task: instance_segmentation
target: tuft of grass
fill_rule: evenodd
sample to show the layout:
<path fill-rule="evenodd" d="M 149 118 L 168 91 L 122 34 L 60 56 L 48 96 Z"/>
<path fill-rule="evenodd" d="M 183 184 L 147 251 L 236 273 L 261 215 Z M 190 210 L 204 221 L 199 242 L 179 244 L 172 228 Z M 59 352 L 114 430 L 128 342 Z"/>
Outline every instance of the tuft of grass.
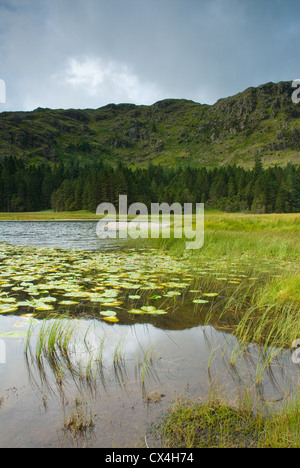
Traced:
<path fill-rule="evenodd" d="M 260 436 L 258 446 L 261 448 L 300 448 L 300 440 L 299 436 L 300 428 L 300 392 L 298 391 L 292 401 L 286 404 L 278 414 L 274 414 L 266 419 L 264 425 L 264 429 Z"/>
<path fill-rule="evenodd" d="M 267 406 L 257 413 L 252 403 L 248 400 L 241 401 L 234 406 L 213 396 L 207 400 L 200 403 L 180 400 L 172 406 L 156 428 L 164 448 L 296 448 L 300 447 L 299 433 L 300 429 L 300 392 L 298 388 L 295 393 L 294 399 L 288 402 L 277 412 Z"/>
<path fill-rule="evenodd" d="M 233 408 L 218 400 L 214 399 L 200 404 L 184 401 L 179 401 L 175 407 L 171 408 L 158 427 L 162 442 L 163 448 L 253 448 L 258 446 L 258 442 L 259 434 L 263 428 L 263 419 L 259 416 L 254 416 L 252 412 L 247 408 Z"/>
<path fill-rule="evenodd" d="M 91 411 L 88 415 L 85 408 L 85 406 L 79 398 L 75 398 L 75 407 L 70 417 L 65 419 L 63 427 L 63 431 L 69 431 L 74 437 L 81 436 L 86 436 L 87 432 L 92 430 L 95 424 L 94 421 L 94 416 Z"/>

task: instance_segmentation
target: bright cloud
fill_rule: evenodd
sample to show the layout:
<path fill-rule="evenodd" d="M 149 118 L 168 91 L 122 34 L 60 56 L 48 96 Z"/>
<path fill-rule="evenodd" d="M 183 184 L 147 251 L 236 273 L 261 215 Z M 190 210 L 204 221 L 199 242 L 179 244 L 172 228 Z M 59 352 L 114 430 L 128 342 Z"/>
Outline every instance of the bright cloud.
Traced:
<path fill-rule="evenodd" d="M 90 57 L 76 58 L 72 57 L 68 59 L 66 68 L 63 73 L 57 76 L 64 85 L 72 87 L 75 90 L 82 92 L 86 95 L 97 99 L 102 103 L 111 102 L 112 98 L 116 102 L 132 102 L 138 104 L 150 104 L 164 97 L 155 83 L 144 82 L 126 65 L 111 61 L 106 62 L 98 57 Z"/>

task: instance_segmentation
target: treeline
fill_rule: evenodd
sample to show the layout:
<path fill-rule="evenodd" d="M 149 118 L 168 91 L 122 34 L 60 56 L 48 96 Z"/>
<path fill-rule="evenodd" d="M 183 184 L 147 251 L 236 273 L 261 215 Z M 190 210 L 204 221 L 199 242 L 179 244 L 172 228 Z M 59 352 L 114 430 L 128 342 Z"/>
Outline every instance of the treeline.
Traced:
<path fill-rule="evenodd" d="M 119 195 L 128 195 L 128 203 L 142 202 L 150 208 L 151 203 L 205 203 L 207 207 L 215 208 L 230 212 L 240 211 L 258 213 L 277 213 L 300 212 L 300 167 L 290 164 L 285 167 L 275 167 L 264 169 L 261 160 L 257 158 L 253 170 L 248 170 L 232 165 L 209 170 L 203 167 L 197 168 L 192 167 L 173 169 L 155 166 L 131 169 L 121 164 L 115 168 L 98 163 L 81 166 L 77 163 L 70 164 L 26 166 L 22 160 L 8 157 L 0 165 L 0 211 L 7 212 L 39 211 L 50 209 L 57 211 L 68 211 L 87 210 L 95 212 L 98 205 L 103 202 L 109 202 L 118 207 Z"/>

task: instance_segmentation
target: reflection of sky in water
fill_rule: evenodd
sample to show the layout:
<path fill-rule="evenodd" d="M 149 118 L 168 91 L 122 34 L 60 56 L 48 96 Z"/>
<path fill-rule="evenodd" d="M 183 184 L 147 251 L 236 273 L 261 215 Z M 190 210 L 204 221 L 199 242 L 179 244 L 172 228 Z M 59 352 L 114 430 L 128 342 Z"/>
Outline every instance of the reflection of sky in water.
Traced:
<path fill-rule="evenodd" d="M 137 324 L 131 326 L 111 325 L 95 320 L 80 320 L 73 344 L 72 360 L 75 365 L 79 362 L 85 367 L 89 358 L 83 341 L 86 331 L 89 330 L 86 340 L 89 348 L 96 358 L 101 339 L 105 334 L 105 341 L 103 357 L 104 373 L 104 382 L 98 374 L 93 384 L 92 399 L 83 381 L 83 386 L 77 381 L 73 384 L 66 371 L 66 385 L 64 389 L 63 397 L 51 372 L 47 369 L 47 379 L 57 396 L 50 392 L 45 380 L 39 377 L 38 369 L 32 362 L 29 366 L 30 376 L 24 360 L 25 339 L 4 339 L 7 350 L 7 365 L 0 365 L 0 395 L 6 399 L 1 409 L 0 446 L 40 445 L 47 446 L 71 444 L 70 440 L 57 442 L 59 432 L 58 428 L 62 426 L 64 415 L 72 411 L 72 402 L 77 395 L 84 399 L 98 416 L 96 422 L 94 444 L 109 447 L 127 447 L 137 443 L 139 437 L 143 438 L 149 423 L 166 411 L 170 403 L 180 395 L 184 395 L 187 387 L 189 394 L 196 398 L 206 394 L 211 385 L 215 383 L 228 390 L 229 395 L 241 389 L 243 384 L 252 389 L 256 396 L 269 398 L 274 401 L 287 396 L 293 380 L 297 382 L 299 375 L 299 367 L 292 364 L 289 352 L 285 354 L 282 361 L 274 361 L 272 366 L 266 371 L 263 381 L 264 385 L 255 386 L 258 347 L 252 344 L 244 354 L 238 358 L 235 366 L 230 366 L 231 353 L 237 342 L 232 336 L 215 330 L 211 327 L 198 327 L 181 331 L 164 331 L 151 325 Z M 19 316 L 1 316 L 0 333 L 26 330 L 29 324 Z M 149 349 L 154 351 L 150 372 L 146 374 L 145 385 L 141 381 L 140 374 L 136 376 L 136 364 L 143 361 L 143 354 Z M 114 369 L 113 361 L 116 347 L 123 337 L 125 358 L 121 368 Z M 159 404 L 148 407 L 145 403 L 145 395 L 155 391 L 161 392 L 166 395 Z M 24 328 L 12 327 L 18 322 L 24 322 Z M 42 401 L 45 397 L 48 405 L 45 412 Z M 35 341 L 33 340 L 31 349 L 35 352 Z M 120 380 L 125 377 L 124 385 L 120 385 Z M 208 362 L 212 363 L 208 373 Z M 37 324 L 36 333 L 41 325 Z"/>
<path fill-rule="evenodd" d="M 120 244 L 120 240 L 104 239 L 99 239 L 96 230 L 98 221 L 88 222 L 73 221 L 67 222 L 36 222 L 32 221 L 28 222 L 10 222 L 0 221 L 0 242 L 5 242 L 17 245 L 39 247 L 47 247 L 68 249 L 89 250 L 107 250 L 114 248 Z"/>
<path fill-rule="evenodd" d="M 104 338 L 102 358 L 103 367 L 111 375 L 115 360 L 120 360 L 130 373 L 134 373 L 137 363 L 142 363 L 144 357 L 148 352 L 152 357 L 151 364 L 157 373 L 167 380 L 189 381 L 193 386 L 207 388 L 208 384 L 208 366 L 210 362 L 210 371 L 223 383 L 229 384 L 232 388 L 243 383 L 250 385 L 254 385 L 258 375 L 257 367 L 258 363 L 263 362 L 263 355 L 258 346 L 251 343 L 246 349 L 237 346 L 238 342 L 233 336 L 216 330 L 210 326 L 204 327 L 200 326 L 191 329 L 176 331 L 166 331 L 147 324 L 136 324 L 131 326 L 107 325 L 102 320 L 76 320 L 76 330 L 70 342 L 70 356 L 73 366 L 85 367 L 90 362 L 95 363 L 99 356 L 102 338 Z M 278 388 L 279 393 L 299 377 L 299 366 L 292 365 L 291 354 L 287 351 L 274 358 L 270 367 L 264 368 L 264 377 L 261 383 L 270 394 L 275 394 Z M 28 320 L 17 317 L 8 317 L 2 316 L 0 333 L 26 331 L 29 326 Z M 12 339 L 1 338 L 7 343 L 12 355 L 24 352 L 25 339 Z M 36 340 L 42 323 L 36 323 L 32 340 L 32 351 L 36 349 Z M 7 366 L 1 366 L 0 375 L 9 370 Z M 21 323 L 24 327 L 16 328 L 12 326 L 17 323 Z M 238 357 L 234 363 L 230 362 L 233 355 Z M 8 355 L 8 360 L 13 357 Z"/>

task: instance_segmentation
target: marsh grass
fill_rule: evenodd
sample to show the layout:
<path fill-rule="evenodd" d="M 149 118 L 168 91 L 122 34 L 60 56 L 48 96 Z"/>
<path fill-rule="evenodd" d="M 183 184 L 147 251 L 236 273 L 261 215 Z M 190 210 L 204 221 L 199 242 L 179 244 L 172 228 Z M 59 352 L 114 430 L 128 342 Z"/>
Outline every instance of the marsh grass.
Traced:
<path fill-rule="evenodd" d="M 288 403 L 278 412 L 266 418 L 263 431 L 260 436 L 258 444 L 260 448 L 300 448 L 299 430 L 300 424 L 300 392 L 299 389 L 294 392 L 295 394 L 294 398 Z"/>
<path fill-rule="evenodd" d="M 157 380 L 157 375 L 155 363 L 160 359 L 155 356 L 155 349 L 150 345 L 145 349 L 140 351 L 136 354 L 135 365 L 135 374 L 137 379 L 144 385 L 147 378 L 151 381 Z"/>
<path fill-rule="evenodd" d="M 124 388 L 130 380 L 126 355 L 126 334 L 121 335 L 112 348 L 112 346 L 102 328 L 96 333 L 90 325 L 86 331 L 80 327 L 80 320 L 73 320 L 67 316 L 54 319 L 45 319 L 39 324 L 35 323 L 29 327 L 24 350 L 28 371 L 31 379 L 39 389 L 34 370 L 36 370 L 43 385 L 47 386 L 48 390 L 52 393 L 53 380 L 57 384 L 59 391 L 63 393 L 65 388 L 70 382 L 70 378 L 75 384 L 76 388 L 84 390 L 88 389 L 93 395 L 97 389 L 99 379 L 104 389 L 108 388 L 105 380 L 113 375 L 117 384 Z M 149 345 L 145 350 L 136 352 L 135 364 L 132 368 L 138 382 L 144 385 L 146 379 L 156 380 L 156 362 L 154 348 Z M 108 344 L 110 359 L 103 359 Z"/>
<path fill-rule="evenodd" d="M 70 367 L 72 349 L 71 344 L 72 338 L 73 338 L 78 325 L 76 321 L 68 319 L 67 315 L 55 320 L 44 319 L 37 337 L 35 356 L 38 363 L 41 365 L 44 358 L 50 364 L 53 369 L 60 367 L 62 361 L 66 363 Z M 32 333 L 31 329 L 28 334 L 28 338 L 26 341 L 25 351 L 28 352 L 29 346 L 29 341 Z"/>
<path fill-rule="evenodd" d="M 300 448 L 299 436 L 300 418 L 300 389 L 294 389 L 295 397 L 274 411 L 274 406 L 267 402 L 258 409 L 247 391 L 238 399 L 231 401 L 220 396 L 220 391 L 211 391 L 206 399 L 199 401 L 192 401 L 180 399 L 172 405 L 155 429 L 156 436 L 160 437 L 162 448 L 291 448 Z"/>
<path fill-rule="evenodd" d="M 167 448 L 252 448 L 258 446 L 258 438 L 263 426 L 263 420 L 262 416 L 254 415 L 248 405 L 244 405 L 240 403 L 235 407 L 229 405 L 225 402 L 214 396 L 210 396 L 208 400 L 201 402 L 192 402 L 183 400 L 179 400 L 175 405 L 170 408 L 168 412 L 156 428 L 160 434 L 162 447 Z"/>
<path fill-rule="evenodd" d="M 261 350 L 256 369 L 256 384 L 259 385 L 265 372 L 279 357 L 281 352 L 291 347 L 294 340 L 299 339 L 300 313 L 300 281 L 299 266 L 300 252 L 299 241 L 300 215 L 256 215 L 230 214 L 207 212 L 205 220 L 205 244 L 201 250 L 189 252 L 185 250 L 185 239 L 158 239 L 140 240 L 140 245 L 151 246 L 168 252 L 171 256 L 184 258 L 194 273 L 193 289 L 203 292 L 217 292 L 218 296 L 207 304 L 195 304 L 195 312 L 205 325 L 211 325 L 216 329 L 231 333 L 239 340 L 232 352 L 229 364 L 233 369 L 239 358 L 247 353 L 247 346 L 252 343 L 259 345 Z M 222 284 L 217 278 L 218 270 L 210 267 L 219 265 L 221 275 L 228 279 Z M 236 270 L 236 274 L 241 280 L 230 284 L 231 270 Z M 216 350 L 212 348 L 208 363 L 208 371 L 211 367 Z M 189 292 L 183 292 L 181 300 L 189 302 Z M 208 267 L 204 277 L 197 272 L 202 269 L 204 264 Z"/>
<path fill-rule="evenodd" d="M 94 416 L 91 410 L 88 414 L 85 403 L 79 398 L 75 398 L 74 407 L 69 417 L 65 417 L 64 425 L 63 426 L 63 430 L 71 433 L 74 438 L 78 436 L 82 437 L 87 435 L 87 431 L 88 432 L 92 431 L 95 425 L 94 420 Z"/>

